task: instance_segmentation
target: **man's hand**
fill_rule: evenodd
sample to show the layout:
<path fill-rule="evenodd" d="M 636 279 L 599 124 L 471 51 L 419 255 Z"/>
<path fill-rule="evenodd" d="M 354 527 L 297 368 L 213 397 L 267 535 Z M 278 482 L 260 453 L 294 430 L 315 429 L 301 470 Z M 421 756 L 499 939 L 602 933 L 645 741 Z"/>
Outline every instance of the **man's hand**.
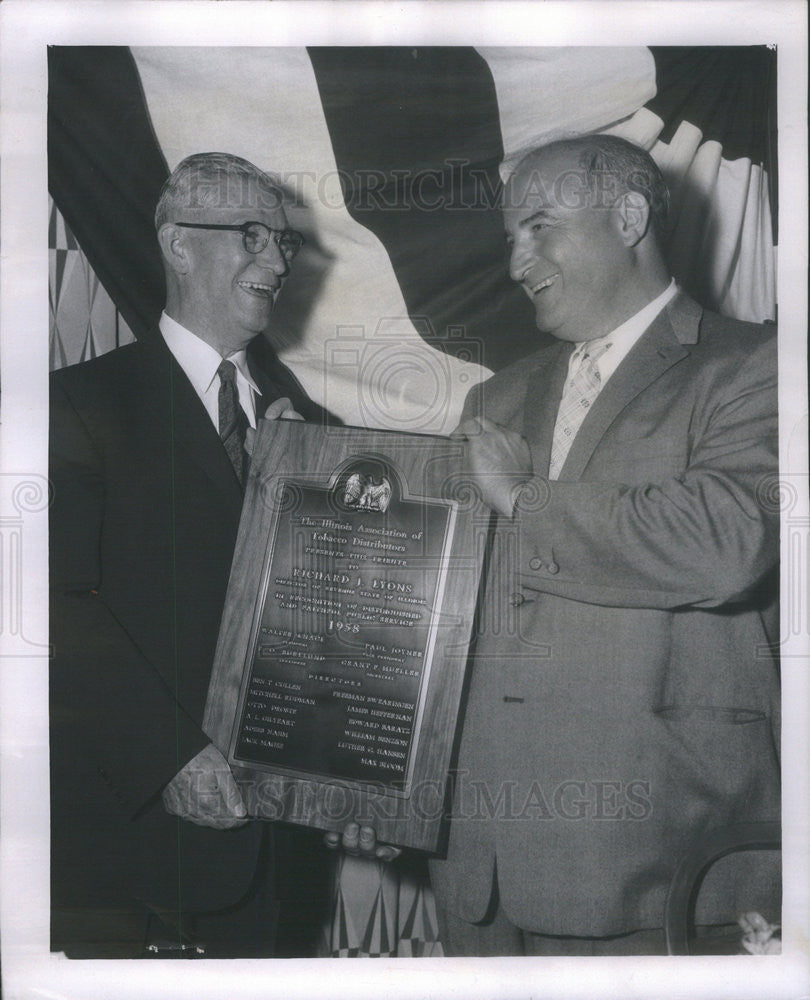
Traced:
<path fill-rule="evenodd" d="M 304 421 L 304 417 L 296 411 L 295 411 L 289 398 L 285 397 L 281 397 L 270 404 L 263 415 L 263 419 L 270 420 L 275 420 L 279 419 Z M 256 433 L 255 429 L 248 427 L 246 430 L 244 448 L 248 455 L 252 455 L 255 442 L 255 437 Z"/>
<path fill-rule="evenodd" d="M 376 832 L 372 827 L 366 826 L 361 827 L 357 822 L 351 822 L 345 827 L 342 835 L 336 832 L 327 832 L 324 837 L 324 842 L 327 847 L 334 850 L 341 848 L 347 854 L 371 860 L 390 862 L 396 859 L 402 853 L 401 849 L 390 845 L 377 843 Z"/>
<path fill-rule="evenodd" d="M 484 417 L 474 417 L 463 421 L 450 437 L 455 439 L 466 440 L 468 444 L 469 469 L 485 503 L 499 513 L 508 517 L 512 516 L 518 489 L 532 477 L 532 463 L 529 445 L 521 435 L 503 428 Z"/>
<path fill-rule="evenodd" d="M 224 757 L 213 745 L 209 744 L 190 761 L 184 767 L 165 788 L 162 794 L 164 806 L 169 813 L 203 826 L 219 829 L 228 829 L 241 826 L 248 822 L 246 809 L 238 786 Z"/>
<path fill-rule="evenodd" d="M 270 404 L 266 410 L 263 418 L 269 420 L 283 419 L 288 420 L 296 420 L 303 421 L 304 417 L 295 411 L 289 398 L 285 397 L 280 397 Z"/>

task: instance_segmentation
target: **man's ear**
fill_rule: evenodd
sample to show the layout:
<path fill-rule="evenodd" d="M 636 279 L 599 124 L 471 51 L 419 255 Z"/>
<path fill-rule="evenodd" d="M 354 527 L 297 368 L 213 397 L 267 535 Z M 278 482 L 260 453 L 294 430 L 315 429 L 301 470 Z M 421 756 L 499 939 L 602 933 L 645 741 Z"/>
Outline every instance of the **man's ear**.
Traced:
<path fill-rule="evenodd" d="M 646 198 L 641 192 L 629 191 L 621 195 L 616 205 L 621 236 L 626 246 L 631 247 L 636 245 L 643 239 L 647 232 L 650 224 L 650 207 Z"/>
<path fill-rule="evenodd" d="M 178 274 L 186 274 L 190 266 L 189 248 L 184 230 L 170 223 L 165 223 L 158 232 L 158 240 L 165 263 L 172 271 Z"/>

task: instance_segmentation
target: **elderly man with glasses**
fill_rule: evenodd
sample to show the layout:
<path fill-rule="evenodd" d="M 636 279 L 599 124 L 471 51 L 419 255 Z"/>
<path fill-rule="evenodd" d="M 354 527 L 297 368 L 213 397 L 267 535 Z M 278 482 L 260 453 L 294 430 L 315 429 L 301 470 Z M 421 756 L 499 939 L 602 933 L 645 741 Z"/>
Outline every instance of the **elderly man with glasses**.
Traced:
<path fill-rule="evenodd" d="M 205 152 L 184 159 L 165 183 L 154 217 L 166 275 L 166 306 L 154 336 L 52 375 L 51 420 L 51 564 L 53 665 L 51 675 L 52 947 L 74 957 L 125 957 L 204 954 L 215 958 L 312 954 L 320 900 L 298 881 L 298 874 L 316 870 L 320 849 L 314 835 L 247 820 L 244 802 L 227 763 L 202 732 L 201 723 L 250 459 L 242 446 L 258 417 L 324 419 L 262 337 L 303 236 L 288 227 L 280 192 L 268 176 L 238 156 Z"/>

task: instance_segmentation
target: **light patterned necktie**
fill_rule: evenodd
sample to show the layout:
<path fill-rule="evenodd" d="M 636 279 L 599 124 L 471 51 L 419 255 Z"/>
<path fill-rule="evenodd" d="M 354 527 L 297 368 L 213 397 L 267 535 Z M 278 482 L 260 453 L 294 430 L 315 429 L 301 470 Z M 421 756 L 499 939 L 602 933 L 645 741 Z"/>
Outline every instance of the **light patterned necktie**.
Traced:
<path fill-rule="evenodd" d="M 573 441 L 593 402 L 601 389 L 601 378 L 598 366 L 598 359 L 613 345 L 608 342 L 592 350 L 586 344 L 579 359 L 574 359 L 572 371 L 567 380 L 560 404 L 554 432 L 549 472 L 549 478 L 554 480 L 558 478 Z"/>
<path fill-rule="evenodd" d="M 247 476 L 248 456 L 244 448 L 248 420 L 239 402 L 238 389 L 236 382 L 236 366 L 231 362 L 223 359 L 217 370 L 220 380 L 218 399 L 218 417 L 220 438 L 240 483 L 243 487 Z"/>

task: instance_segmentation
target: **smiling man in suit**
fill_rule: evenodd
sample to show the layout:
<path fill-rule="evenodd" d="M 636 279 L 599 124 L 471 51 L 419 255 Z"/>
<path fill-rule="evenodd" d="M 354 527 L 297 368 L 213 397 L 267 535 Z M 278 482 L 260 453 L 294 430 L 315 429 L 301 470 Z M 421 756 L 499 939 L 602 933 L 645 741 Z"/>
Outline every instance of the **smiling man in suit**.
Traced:
<path fill-rule="evenodd" d="M 550 346 L 495 375 L 469 397 L 459 435 L 468 438 L 471 470 L 485 500 L 498 515 L 461 739 L 447 857 L 430 865 L 445 951 L 457 955 L 664 953 L 664 898 L 678 859 L 708 830 L 731 822 L 779 818 L 778 677 L 775 661 L 778 516 L 767 496 L 777 470 L 776 331 L 710 314 L 678 290 L 660 251 L 667 210 L 667 187 L 647 153 L 616 137 L 585 136 L 536 149 L 520 162 L 505 186 L 504 211 L 512 275 L 534 304 L 537 328 L 555 338 Z M 742 911 L 758 907 L 777 920 L 779 875 L 775 857 L 768 855 L 755 867 L 718 865 L 698 898 L 696 923 L 709 926 L 733 923 Z"/>
<path fill-rule="evenodd" d="M 315 862 L 306 854 L 317 838 L 247 820 L 242 794 L 225 760 L 200 729 L 249 463 L 242 443 L 258 418 L 323 418 L 264 340 L 274 304 L 303 238 L 288 227 L 280 194 L 270 178 L 244 159 L 220 152 L 190 156 L 177 167 L 164 186 L 154 217 L 168 288 L 165 310 L 152 337 L 52 375 L 51 408 L 51 632 L 55 653 L 51 676 L 52 947 L 74 957 L 132 957 L 156 953 L 195 954 L 197 944 L 213 957 L 310 953 L 305 894 L 284 909 L 278 876 Z"/>

